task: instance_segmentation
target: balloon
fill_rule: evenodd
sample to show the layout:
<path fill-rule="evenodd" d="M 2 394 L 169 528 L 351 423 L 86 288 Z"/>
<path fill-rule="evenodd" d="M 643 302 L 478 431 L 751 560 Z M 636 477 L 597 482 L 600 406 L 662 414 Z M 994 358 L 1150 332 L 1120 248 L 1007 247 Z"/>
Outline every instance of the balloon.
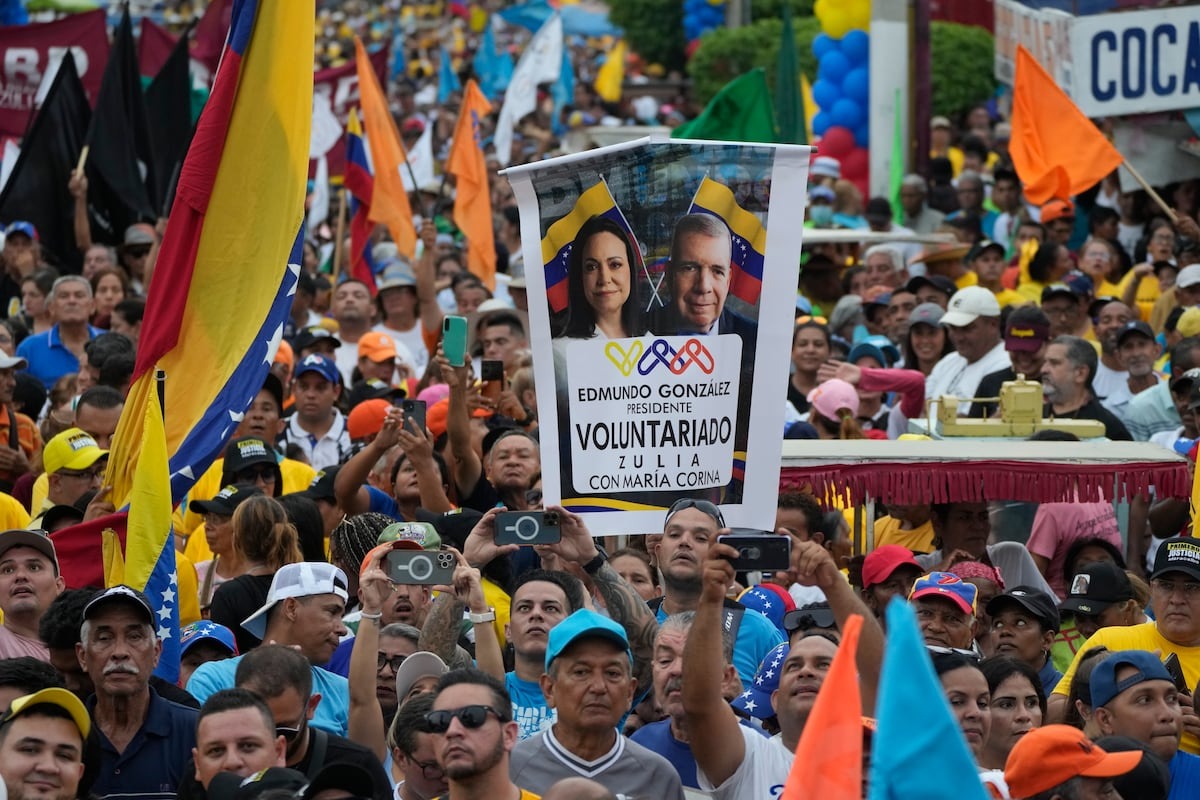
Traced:
<path fill-rule="evenodd" d="M 724 6 L 724 0 L 708 0 L 708 4 L 712 6 Z"/>
<path fill-rule="evenodd" d="M 865 121 L 864 109 L 860 104 L 846 97 L 841 97 L 834 104 L 831 110 L 831 116 L 834 125 L 853 130 Z"/>
<path fill-rule="evenodd" d="M 839 85 L 850 70 L 851 66 L 847 58 L 839 51 L 828 52 L 818 63 L 818 76 Z"/>
<path fill-rule="evenodd" d="M 838 126 L 830 126 L 822 137 L 819 143 L 819 154 L 831 156 L 840 160 L 854 150 L 853 134 L 848 129 Z"/>
<path fill-rule="evenodd" d="M 818 136 L 824 136 L 827 132 L 831 125 L 831 116 L 829 112 L 823 111 L 819 111 L 814 115 L 812 125 L 814 134 Z"/>
<path fill-rule="evenodd" d="M 869 151 L 864 147 L 857 147 L 841 158 L 841 169 L 843 177 L 853 182 L 858 182 L 869 177 Z"/>
<path fill-rule="evenodd" d="M 855 144 L 860 147 L 869 147 L 870 142 L 869 135 L 869 122 L 864 122 L 854 129 L 854 134 Z"/>
<path fill-rule="evenodd" d="M 870 0 L 853 0 L 853 2 L 847 3 L 846 9 L 842 12 L 847 26 L 847 31 L 854 30 L 861 30 L 865 31 L 869 30 L 870 24 Z"/>
<path fill-rule="evenodd" d="M 813 11 L 814 15 L 820 20 L 823 16 L 827 7 L 827 0 L 815 0 Z"/>
<path fill-rule="evenodd" d="M 821 22 L 821 27 L 823 31 L 832 38 L 841 40 L 852 27 L 850 17 L 844 10 L 839 9 L 837 10 L 828 10 Z"/>
<path fill-rule="evenodd" d="M 701 44 L 701 40 L 697 37 L 692 37 L 685 48 L 685 56 L 689 59 L 693 56 Z"/>
<path fill-rule="evenodd" d="M 812 86 L 812 95 L 814 100 L 819 108 L 828 110 L 832 109 L 835 103 L 842 95 L 835 83 L 822 79 L 818 79 Z"/>
<path fill-rule="evenodd" d="M 840 40 L 840 51 L 855 65 L 866 65 L 869 52 L 869 35 L 862 30 L 851 30 Z"/>
<path fill-rule="evenodd" d="M 840 84 L 840 95 L 853 100 L 861 105 L 866 105 L 869 97 L 869 88 L 870 80 L 868 67 L 856 67 L 849 72 Z M 814 97 L 815 95 L 815 84 L 814 86 Z"/>
<path fill-rule="evenodd" d="M 812 45 L 812 52 L 816 59 L 820 60 L 828 53 L 838 49 L 838 43 L 827 35 L 821 32 L 814 37 Z"/>

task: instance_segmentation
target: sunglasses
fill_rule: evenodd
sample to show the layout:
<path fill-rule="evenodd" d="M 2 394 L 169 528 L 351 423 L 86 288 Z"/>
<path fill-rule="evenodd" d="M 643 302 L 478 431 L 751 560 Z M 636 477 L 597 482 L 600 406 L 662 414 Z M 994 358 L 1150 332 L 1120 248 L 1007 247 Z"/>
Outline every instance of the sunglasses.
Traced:
<path fill-rule="evenodd" d="M 449 710 L 437 710 L 428 712 L 423 716 L 429 732 L 439 734 L 445 733 L 454 719 L 458 719 L 463 726 L 468 729 L 479 729 L 486 721 L 489 713 L 496 716 L 499 721 L 503 722 L 507 721 L 502 715 L 490 706 L 482 705 L 468 705 L 457 709 Z"/>
<path fill-rule="evenodd" d="M 672 516 L 680 511 L 694 508 L 709 516 L 714 518 L 719 527 L 723 528 L 727 526 L 724 520 L 723 515 L 718 506 L 711 502 L 706 500 L 684 498 L 677 501 L 670 506 L 666 515 L 666 520 L 669 520 Z"/>
<path fill-rule="evenodd" d="M 235 478 L 240 482 L 252 482 L 257 479 L 261 479 L 268 482 L 274 481 L 276 477 L 276 469 L 268 466 L 261 466 L 256 468 L 247 468 L 236 473 Z"/>
<path fill-rule="evenodd" d="M 796 631 L 805 631 L 815 628 L 833 628 L 837 625 L 832 610 L 816 610 L 796 609 L 786 613 L 783 620 L 783 625 L 786 632 L 790 634 Z"/>
<path fill-rule="evenodd" d="M 828 321 L 826 317 L 817 315 L 804 315 L 796 317 L 795 322 L 796 325 L 802 325 L 810 323 L 816 323 L 822 325 L 827 325 Z"/>

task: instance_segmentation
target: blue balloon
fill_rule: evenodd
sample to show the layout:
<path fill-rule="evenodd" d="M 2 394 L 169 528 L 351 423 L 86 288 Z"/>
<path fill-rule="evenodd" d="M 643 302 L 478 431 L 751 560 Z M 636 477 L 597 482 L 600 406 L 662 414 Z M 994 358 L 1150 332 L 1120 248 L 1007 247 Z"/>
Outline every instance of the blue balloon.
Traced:
<path fill-rule="evenodd" d="M 832 126 L 831 116 L 830 112 L 824 111 L 820 111 L 814 115 L 813 122 L 813 133 L 818 136 L 824 135 L 828 129 Z"/>
<path fill-rule="evenodd" d="M 819 79 L 812 86 L 812 92 L 813 98 L 817 105 L 823 109 L 831 109 L 836 101 L 843 95 L 837 85 L 830 81 Z"/>
<path fill-rule="evenodd" d="M 845 55 L 838 51 L 830 51 L 819 61 L 818 70 L 818 76 L 839 85 L 851 68 L 851 64 Z"/>
<path fill-rule="evenodd" d="M 812 44 L 812 51 L 817 60 L 824 58 L 827 53 L 838 49 L 838 42 L 823 32 L 814 37 Z"/>
<path fill-rule="evenodd" d="M 869 35 L 861 30 L 850 30 L 840 41 L 840 50 L 854 65 L 865 65 L 868 59 L 869 51 Z"/>
<path fill-rule="evenodd" d="M 850 71 L 840 84 L 841 95 L 851 99 L 865 106 L 868 102 L 870 81 L 869 70 L 865 67 L 857 67 Z"/>
<path fill-rule="evenodd" d="M 831 110 L 832 125 L 844 127 L 852 131 L 866 121 L 862 105 L 846 97 L 843 97 L 836 101 Z"/>
<path fill-rule="evenodd" d="M 869 147 L 870 143 L 869 132 L 869 122 L 864 122 L 863 124 L 854 129 L 854 137 L 856 146 L 861 147 Z"/>

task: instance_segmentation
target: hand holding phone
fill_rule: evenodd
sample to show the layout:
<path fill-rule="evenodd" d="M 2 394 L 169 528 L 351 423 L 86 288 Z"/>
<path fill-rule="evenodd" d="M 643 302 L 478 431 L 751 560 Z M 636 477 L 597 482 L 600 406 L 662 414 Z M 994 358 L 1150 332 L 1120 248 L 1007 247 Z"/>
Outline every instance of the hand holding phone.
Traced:
<path fill-rule="evenodd" d="M 505 387 L 504 363 L 500 360 L 488 360 L 481 361 L 481 380 L 480 395 L 494 402 L 498 400 Z"/>
<path fill-rule="evenodd" d="M 404 416 L 403 426 L 416 435 L 424 435 L 426 428 L 426 421 L 427 405 L 425 401 L 407 398 L 400 401 L 399 406 L 403 412 Z"/>
<path fill-rule="evenodd" d="M 458 367 L 464 366 L 466 358 L 468 323 L 466 318 L 462 316 L 448 315 L 443 318 L 442 332 L 443 336 L 443 352 L 451 365 Z"/>
<path fill-rule="evenodd" d="M 760 533 L 726 534 L 717 537 L 717 542 L 731 546 L 739 554 L 731 561 L 735 572 L 761 571 L 766 572 L 785 571 L 790 567 L 791 549 L 791 537 L 767 532 Z"/>
<path fill-rule="evenodd" d="M 451 585 L 456 562 L 454 554 L 447 551 L 432 552 L 423 550 L 413 550 L 405 549 L 388 552 L 385 561 L 385 571 L 392 582 L 398 584 L 439 585 Z"/>
<path fill-rule="evenodd" d="M 558 512 L 552 510 L 544 511 L 532 511 L 509 511 L 498 514 L 495 519 L 495 541 L 497 545 L 515 544 L 525 546 L 557 543 L 561 541 L 561 526 Z"/>

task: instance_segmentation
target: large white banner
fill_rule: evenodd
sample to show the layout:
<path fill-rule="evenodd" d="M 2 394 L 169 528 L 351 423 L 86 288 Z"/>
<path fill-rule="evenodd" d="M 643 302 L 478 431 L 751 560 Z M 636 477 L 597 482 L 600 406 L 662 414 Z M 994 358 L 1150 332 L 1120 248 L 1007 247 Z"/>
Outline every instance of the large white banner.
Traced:
<path fill-rule="evenodd" d="M 735 144 L 647 139 L 509 169 L 507 173 L 519 203 L 525 253 L 526 273 L 542 453 L 544 499 L 585 515 L 594 535 L 661 532 L 664 510 L 681 497 L 720 503 L 728 525 L 771 530 L 774 526 L 784 408 L 810 150 L 799 146 Z"/>

